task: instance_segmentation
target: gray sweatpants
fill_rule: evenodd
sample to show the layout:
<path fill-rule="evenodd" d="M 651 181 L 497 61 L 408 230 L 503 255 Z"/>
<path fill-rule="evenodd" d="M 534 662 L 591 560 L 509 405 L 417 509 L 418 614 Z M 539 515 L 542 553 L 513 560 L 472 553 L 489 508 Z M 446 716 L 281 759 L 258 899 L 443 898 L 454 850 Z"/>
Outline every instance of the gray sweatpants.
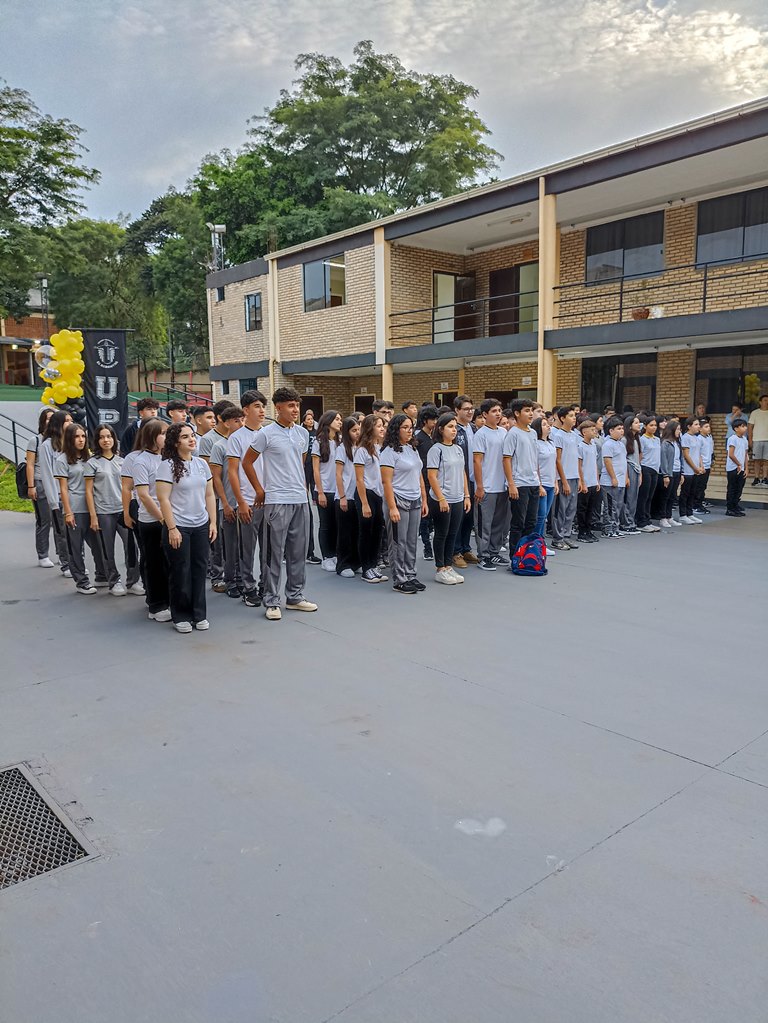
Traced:
<path fill-rule="evenodd" d="M 495 493 L 485 493 L 482 499 L 475 504 L 475 529 L 478 554 L 481 560 L 499 555 L 501 547 L 508 532 L 509 504 L 508 495 L 506 491 Z"/>
<path fill-rule="evenodd" d="M 604 532 L 609 533 L 615 533 L 619 530 L 625 498 L 626 486 L 610 487 L 602 487 L 606 504 L 606 520 L 604 528 Z"/>
<path fill-rule="evenodd" d="M 400 584 L 416 578 L 416 561 L 417 545 L 421 520 L 421 499 L 407 500 L 396 498 L 400 521 L 396 523 L 391 521 L 388 506 L 384 504 L 384 514 L 388 543 L 390 565 L 394 584 Z"/>
<path fill-rule="evenodd" d="M 570 494 L 566 496 L 561 492 L 557 498 L 552 523 L 552 533 L 555 540 L 560 541 L 570 538 L 577 509 L 579 478 L 567 480 L 570 488 Z"/>
<path fill-rule="evenodd" d="M 239 539 L 239 564 L 240 584 L 243 591 L 250 592 L 258 588 L 260 581 L 263 582 L 263 547 L 264 541 L 262 536 L 262 547 L 259 568 L 255 570 L 257 543 L 262 532 L 266 509 L 251 507 L 251 523 L 244 523 L 238 519 Z"/>
<path fill-rule="evenodd" d="M 138 582 L 140 577 L 138 561 L 135 555 L 135 542 L 132 531 L 119 523 L 119 514 L 97 514 L 100 531 L 95 538 L 96 543 L 100 546 L 107 581 L 111 590 L 120 579 L 120 572 L 117 566 L 115 554 L 116 537 L 119 533 L 123 546 L 126 568 L 126 584 L 128 588 Z"/>
<path fill-rule="evenodd" d="M 90 513 L 84 513 L 75 513 L 75 526 L 71 527 L 65 524 L 69 568 L 76 585 L 88 585 L 90 580 L 85 561 L 84 548 L 86 544 L 90 549 L 93 556 L 96 580 L 106 580 L 106 573 L 100 544 L 96 538 L 95 533 L 90 528 Z"/>
<path fill-rule="evenodd" d="M 636 511 L 638 499 L 641 473 L 635 471 L 628 465 L 627 470 L 629 477 L 629 486 L 625 488 L 625 497 L 621 512 L 621 517 L 620 524 L 622 529 L 631 529 L 636 527 Z"/>
<path fill-rule="evenodd" d="M 220 525 L 224 558 L 223 580 L 228 586 L 241 585 L 239 537 L 239 521 L 237 517 L 232 521 L 228 521 L 222 513 Z"/>
<path fill-rule="evenodd" d="M 52 523 L 51 511 L 41 483 L 37 483 L 39 496 L 33 503 L 35 518 L 35 538 L 36 550 L 38 559 L 48 558 L 50 546 L 50 535 Z"/>
<path fill-rule="evenodd" d="M 286 564 L 286 582 L 285 593 L 288 603 L 295 603 L 304 599 L 305 570 L 309 531 L 309 510 L 306 503 L 298 504 L 268 504 L 264 506 L 264 555 L 262 559 L 263 603 L 265 607 L 280 606 L 280 587 L 283 556 Z"/>

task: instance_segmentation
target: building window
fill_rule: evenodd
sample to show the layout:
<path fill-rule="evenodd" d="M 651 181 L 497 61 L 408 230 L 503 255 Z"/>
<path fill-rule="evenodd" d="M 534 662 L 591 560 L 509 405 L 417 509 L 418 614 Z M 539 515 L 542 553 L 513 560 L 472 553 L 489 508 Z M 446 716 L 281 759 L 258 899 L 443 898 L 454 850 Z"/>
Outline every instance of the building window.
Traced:
<path fill-rule="evenodd" d="M 743 193 L 725 196 L 700 202 L 698 206 L 697 249 L 697 263 L 720 263 L 761 256 L 768 254 L 768 187 Z"/>
<path fill-rule="evenodd" d="M 258 382 L 256 378 L 245 378 L 239 380 L 239 392 L 241 397 L 247 390 L 254 390 L 258 389 Z"/>
<path fill-rule="evenodd" d="M 582 366 L 581 404 L 591 412 L 601 414 L 606 405 L 611 405 L 620 413 L 626 405 L 637 411 L 655 409 L 657 361 L 656 353 L 626 356 L 613 356 L 583 359 Z"/>
<path fill-rule="evenodd" d="M 222 394 L 225 395 L 230 395 L 230 380 L 221 380 Z"/>
<path fill-rule="evenodd" d="M 220 286 L 216 288 L 216 302 L 223 302 L 225 299 L 225 286 Z"/>
<path fill-rule="evenodd" d="M 697 352 L 694 405 L 704 404 L 709 414 L 730 413 L 733 402 L 741 402 L 746 414 L 758 406 L 760 393 L 768 393 L 768 345 L 755 345 L 742 348 L 707 349 Z"/>
<path fill-rule="evenodd" d="M 345 258 L 343 253 L 323 259 L 306 263 L 303 268 L 304 290 L 304 304 L 305 312 L 309 312 L 342 305 L 346 303 L 345 278 Z"/>
<path fill-rule="evenodd" d="M 591 283 L 622 277 L 642 277 L 661 272 L 664 268 L 664 214 L 660 211 L 590 228 L 587 231 L 586 254 L 586 280 Z"/>
<path fill-rule="evenodd" d="M 245 323 L 246 331 L 256 331 L 262 329 L 262 298 L 261 293 L 253 293 L 245 296 Z"/>

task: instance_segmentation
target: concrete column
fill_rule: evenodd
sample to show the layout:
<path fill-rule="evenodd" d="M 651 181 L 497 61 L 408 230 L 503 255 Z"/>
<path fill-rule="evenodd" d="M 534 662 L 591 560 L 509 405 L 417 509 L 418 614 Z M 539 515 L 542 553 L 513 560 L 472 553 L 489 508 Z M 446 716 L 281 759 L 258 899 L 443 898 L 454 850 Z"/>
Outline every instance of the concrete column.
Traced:
<path fill-rule="evenodd" d="M 463 366 L 458 370 L 458 381 L 457 386 L 459 394 L 464 394 L 466 391 L 466 387 L 465 376 L 466 372 Z"/>
<path fill-rule="evenodd" d="M 554 328 L 555 310 L 555 287 L 559 281 L 559 237 L 557 225 L 556 196 L 546 194 L 546 180 L 542 175 L 539 179 L 539 284 L 538 307 L 537 370 L 537 400 L 547 409 L 551 409 L 555 402 L 557 382 L 557 353 L 544 347 L 544 331 Z"/>
<path fill-rule="evenodd" d="M 376 227 L 374 231 L 374 279 L 375 301 L 375 331 L 376 363 L 383 365 L 386 360 L 386 350 L 389 346 L 389 326 L 391 301 L 390 247 L 384 236 L 384 227 Z"/>
<path fill-rule="evenodd" d="M 384 362 L 381 367 L 382 374 L 381 377 L 381 396 L 382 400 L 393 401 L 394 397 L 393 366 Z"/>
<path fill-rule="evenodd" d="M 271 396 L 276 388 L 275 376 L 280 360 L 279 300 L 279 285 L 277 260 L 273 258 L 268 260 L 269 273 L 268 282 L 269 307 L 268 311 L 269 377 L 269 401 L 271 406 Z"/>

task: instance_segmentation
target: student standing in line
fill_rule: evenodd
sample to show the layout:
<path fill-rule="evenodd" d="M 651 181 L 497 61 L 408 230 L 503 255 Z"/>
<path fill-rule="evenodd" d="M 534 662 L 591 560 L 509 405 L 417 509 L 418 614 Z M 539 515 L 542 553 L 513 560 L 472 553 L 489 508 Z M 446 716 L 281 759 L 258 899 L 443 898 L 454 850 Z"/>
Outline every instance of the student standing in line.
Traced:
<path fill-rule="evenodd" d="M 85 493 L 91 529 L 94 535 L 94 540 L 100 547 L 110 594 L 116 596 L 130 594 L 143 596 L 146 592 L 140 581 L 139 567 L 135 552 L 131 553 L 134 542 L 132 531 L 122 521 L 123 514 L 121 485 L 122 459 L 117 453 L 119 442 L 114 429 L 108 425 L 102 425 L 95 431 L 93 439 L 94 454 L 87 462 L 85 468 Z M 126 585 L 122 582 L 115 555 L 116 537 L 118 533 L 122 542 L 126 567 Z"/>
<path fill-rule="evenodd" d="M 693 503 L 698 481 L 697 477 L 704 474 L 704 470 L 702 464 L 701 447 L 699 435 L 700 427 L 698 418 L 690 417 L 685 422 L 685 432 L 681 438 L 680 442 L 682 462 L 682 484 L 679 497 L 679 507 L 680 521 L 685 524 L 700 524 L 702 520 L 693 515 Z"/>
<path fill-rule="evenodd" d="M 754 409 L 749 415 L 748 424 L 748 438 L 755 469 L 755 475 L 752 486 L 768 487 L 768 394 L 761 394 L 759 398 L 759 407 Z"/>
<path fill-rule="evenodd" d="M 416 401 L 409 399 L 402 403 L 402 412 L 410 417 L 415 427 L 418 416 L 418 407 Z"/>
<path fill-rule="evenodd" d="M 402 594 L 413 594 L 426 588 L 416 577 L 416 562 L 417 544 L 420 520 L 428 514 L 421 459 L 413 444 L 413 423 L 410 417 L 402 413 L 394 416 L 388 424 L 379 459 L 384 499 L 384 515 L 393 580 L 393 589 Z"/>
<path fill-rule="evenodd" d="M 712 468 L 714 449 L 714 440 L 712 436 L 711 423 L 709 418 L 703 417 L 700 421 L 700 443 L 702 467 L 704 471 L 697 479 L 693 503 L 693 509 L 696 514 L 711 514 L 705 500 L 707 487 Z"/>
<path fill-rule="evenodd" d="M 209 628 L 206 606 L 206 581 L 210 543 L 215 540 L 217 515 L 210 467 L 204 460 L 194 455 L 196 437 L 191 425 L 174 424 L 166 433 L 161 462 L 156 474 L 157 497 L 163 516 L 163 546 L 168 564 L 170 608 L 174 629 L 180 633 L 191 633 L 193 628 L 203 632 Z"/>
<path fill-rule="evenodd" d="M 61 453 L 57 456 L 54 473 L 59 482 L 63 515 L 67 531 L 67 539 L 70 570 L 75 583 L 77 593 L 91 595 L 97 592 L 96 587 L 91 584 L 85 562 L 84 547 L 86 543 L 90 548 L 98 574 L 104 576 L 103 560 L 96 544 L 94 535 L 90 528 L 85 489 L 85 469 L 89 454 L 85 429 L 79 425 L 71 423 L 65 428 Z"/>
<path fill-rule="evenodd" d="M 204 405 L 197 405 L 192 408 L 191 412 L 192 424 L 198 440 L 198 446 L 203 437 L 207 436 L 215 428 L 217 420 L 212 407 Z"/>
<path fill-rule="evenodd" d="M 234 403 L 228 399 L 222 399 L 209 408 L 201 406 L 193 411 L 197 434 L 197 443 L 196 454 L 210 464 L 209 459 L 214 446 L 226 436 L 221 416 L 226 409 L 234 407 Z M 224 592 L 225 588 L 223 580 L 224 570 L 223 533 L 221 515 L 219 515 L 216 540 L 211 546 L 208 571 L 214 592 Z"/>
<path fill-rule="evenodd" d="M 437 422 L 433 436 L 435 442 L 428 452 L 427 467 L 429 486 L 428 501 L 435 526 L 434 545 L 436 572 L 435 581 L 445 584 L 464 583 L 464 577 L 455 571 L 456 558 L 452 556 L 463 521 L 472 508 L 470 485 L 467 475 L 467 461 L 464 452 L 457 442 L 459 427 L 456 414 L 450 412 L 441 415 Z"/>
<path fill-rule="evenodd" d="M 664 426 L 661 439 L 660 472 L 663 489 L 663 501 L 661 508 L 660 527 L 665 528 L 683 525 L 673 517 L 673 506 L 680 480 L 681 470 L 680 439 L 681 428 L 679 422 L 674 419 L 669 419 Z"/>
<path fill-rule="evenodd" d="M 579 489 L 577 503 L 578 541 L 588 543 L 599 542 L 594 532 L 599 519 L 602 496 L 599 481 L 596 438 L 597 428 L 594 422 L 588 418 L 581 421 L 579 428 L 580 439 L 578 445 L 579 469 Z"/>
<path fill-rule="evenodd" d="M 321 568 L 326 571 L 335 572 L 337 561 L 337 522 L 335 502 L 336 494 L 336 452 L 342 424 L 342 416 L 335 410 L 329 410 L 322 414 L 319 421 L 317 435 L 311 445 L 311 458 L 318 509 L 319 521 L 319 541 L 322 557 Z"/>
<path fill-rule="evenodd" d="M 26 449 L 26 479 L 29 498 L 32 500 L 35 518 L 35 543 L 39 567 L 55 567 L 53 562 L 49 557 L 51 522 L 51 510 L 44 491 L 40 459 L 40 447 L 43 442 L 47 423 L 53 414 L 53 408 L 42 409 L 39 417 L 37 434 L 28 441 Z"/>
<path fill-rule="evenodd" d="M 262 564 L 265 612 L 267 620 L 280 620 L 281 613 L 279 593 L 283 558 L 286 566 L 286 610 L 315 612 L 318 606 L 304 597 L 309 523 L 304 463 L 309 439 L 306 429 L 298 425 L 300 409 L 300 395 L 293 388 L 281 387 L 271 396 L 276 412 L 276 421 L 258 431 L 243 459 L 243 468 L 256 494 L 256 508 L 263 508 L 263 526 L 266 537 L 266 549 Z M 253 463 L 263 456 L 263 486 Z"/>
<path fill-rule="evenodd" d="M 415 445 L 421 459 L 423 470 L 423 477 L 426 483 L 427 473 L 427 458 L 429 450 L 433 443 L 433 435 L 435 426 L 438 419 L 438 411 L 435 405 L 427 403 L 423 405 L 418 415 L 414 439 Z M 425 560 L 430 561 L 434 560 L 434 554 L 431 537 L 434 527 L 431 516 L 427 516 L 420 522 L 419 533 L 423 546 L 423 555 Z"/>
<path fill-rule="evenodd" d="M 539 477 L 537 435 L 531 428 L 533 409 L 531 401 L 527 399 L 515 399 L 509 409 L 513 422 L 504 440 L 503 449 L 503 469 L 507 485 L 510 510 L 509 549 L 510 556 L 514 555 L 522 538 L 535 533 L 540 501 L 546 494 Z"/>
<path fill-rule="evenodd" d="M 455 569 L 463 569 L 472 564 L 477 565 L 480 561 L 471 549 L 471 537 L 473 526 L 474 488 L 474 464 L 473 453 L 475 432 L 472 427 L 474 405 L 469 395 L 458 395 L 454 402 L 457 424 L 457 430 L 455 443 L 463 453 L 471 503 L 469 510 L 463 514 L 459 530 L 457 534 L 453 554 L 452 564 Z"/>
<path fill-rule="evenodd" d="M 220 415 L 219 440 L 213 445 L 208 458 L 208 463 L 211 469 L 214 492 L 218 499 L 218 518 L 222 533 L 223 575 L 221 579 L 213 581 L 212 588 L 214 592 L 223 592 L 234 597 L 243 595 L 240 575 L 238 517 L 237 502 L 230 483 L 228 468 L 227 447 L 229 436 L 243 426 L 243 409 L 233 406 L 224 410 Z"/>
<path fill-rule="evenodd" d="M 738 402 L 734 402 L 732 405 L 731 412 L 725 415 L 724 420 L 726 428 L 726 439 L 730 438 L 734 432 L 732 423 L 740 419 L 746 419 L 742 404 Z"/>
<path fill-rule="evenodd" d="M 165 410 L 171 425 L 186 425 L 188 421 L 188 406 L 186 402 L 182 400 L 175 399 L 167 402 Z"/>
<path fill-rule="evenodd" d="M 137 419 L 128 426 L 121 437 L 120 453 L 125 458 L 135 447 L 137 433 L 147 421 L 158 417 L 159 407 L 159 402 L 152 398 L 144 398 L 138 400 L 136 407 L 137 413 Z"/>
<path fill-rule="evenodd" d="M 636 511 L 639 492 L 642 480 L 641 453 L 639 438 L 642 427 L 639 417 L 633 414 L 624 418 L 624 434 L 627 451 L 628 481 L 622 513 L 621 528 L 629 535 L 638 534 L 639 530 L 636 524 Z"/>
<path fill-rule="evenodd" d="M 337 553 L 336 566 L 337 575 L 346 578 L 353 578 L 360 569 L 360 562 L 358 542 L 358 513 L 355 501 L 356 487 L 355 465 L 353 461 L 355 448 L 359 440 L 361 427 L 357 416 L 350 416 L 343 420 L 340 439 L 335 455 L 336 476 Z"/>
<path fill-rule="evenodd" d="M 539 478 L 546 495 L 539 500 L 535 533 L 544 540 L 546 521 L 552 507 L 559 485 L 556 470 L 556 448 L 550 438 L 551 427 L 547 417 L 543 416 L 533 420 L 532 427 L 537 437 L 537 451 Z M 547 548 L 547 556 L 555 556 L 556 552 Z"/>
<path fill-rule="evenodd" d="M 502 413 L 501 404 L 497 399 L 489 398 L 480 403 L 486 424 L 475 433 L 473 449 L 475 484 L 475 529 L 480 568 L 486 571 L 494 571 L 499 567 L 509 567 L 509 561 L 501 555 L 508 519 L 508 502 L 506 481 L 503 466 L 503 447 L 507 432 L 499 428 Z"/>
<path fill-rule="evenodd" d="M 143 426 L 137 436 L 137 445 L 129 462 L 127 457 L 122 469 L 124 477 L 127 471 L 131 472 L 138 503 L 138 533 L 144 564 L 143 575 L 149 619 L 159 622 L 171 622 L 169 606 L 168 569 L 162 541 L 163 515 L 157 500 L 156 479 L 168 425 L 163 421 L 158 419 Z"/>
<path fill-rule="evenodd" d="M 726 515 L 730 517 L 744 517 L 746 513 L 741 506 L 741 498 L 748 471 L 748 439 L 747 435 L 748 425 L 746 421 L 737 419 L 732 422 L 733 433 L 726 441 L 727 458 L 726 463 L 727 486 Z"/>
<path fill-rule="evenodd" d="M 627 472 L 627 449 L 624 436 L 624 424 L 618 416 L 607 419 L 604 426 L 608 436 L 603 445 L 602 453 L 603 467 L 599 483 L 607 496 L 606 524 L 603 535 L 609 539 L 626 535 L 620 528 L 621 512 L 628 483 Z"/>
<path fill-rule="evenodd" d="M 38 451 L 38 467 L 40 472 L 42 491 L 50 512 L 56 551 L 58 556 L 62 575 L 67 578 L 72 578 L 68 565 L 69 558 L 64 519 L 61 509 L 60 487 L 53 473 L 57 457 L 62 450 L 64 429 L 72 422 L 71 414 L 56 410 L 49 418 L 41 444 Z"/>
<path fill-rule="evenodd" d="M 264 528 L 264 508 L 256 502 L 256 490 L 246 469 L 246 464 L 252 444 L 262 428 L 265 416 L 266 398 L 260 391 L 254 389 L 246 391 L 240 398 L 244 421 L 242 427 L 233 431 L 227 439 L 227 473 L 230 487 L 237 506 L 240 586 L 231 586 L 226 589 L 227 596 L 235 599 L 240 595 L 246 607 L 257 607 L 261 605 L 264 583 L 264 562 L 266 554 L 266 540 Z M 251 471 L 262 486 L 264 476 L 264 462 L 260 461 Z M 257 544 L 259 551 L 259 569 L 255 569 Z M 306 430 L 302 438 L 307 443 Z"/>
<path fill-rule="evenodd" d="M 356 477 L 356 489 L 355 500 L 357 508 L 359 533 L 359 553 L 363 581 L 373 584 L 385 582 L 389 579 L 378 570 L 378 561 L 383 525 L 383 494 L 379 458 L 380 449 L 386 430 L 385 420 L 376 413 L 365 417 L 361 426 L 360 438 L 353 457 Z"/>
<path fill-rule="evenodd" d="M 552 547 L 557 550 L 579 549 L 570 539 L 577 507 L 579 481 L 578 468 L 578 435 L 575 430 L 576 414 L 574 409 L 560 408 L 560 428 L 552 431 L 557 452 L 556 467 L 560 483 L 559 496 L 555 505 L 552 523 L 553 540 Z"/>
<path fill-rule="evenodd" d="M 314 544 L 314 524 L 316 495 L 314 487 L 314 463 L 311 455 L 313 443 L 317 435 L 317 425 L 313 410 L 309 407 L 302 416 L 301 424 L 308 434 L 308 446 L 304 463 L 309 514 L 308 545 L 306 560 L 308 564 L 321 565 L 321 559 L 316 556 Z"/>
<path fill-rule="evenodd" d="M 394 414 L 394 404 L 390 400 L 378 399 L 373 402 L 372 407 L 373 413 L 381 416 L 386 425 L 390 422 Z"/>
<path fill-rule="evenodd" d="M 640 437 L 640 442 L 642 461 L 642 481 L 638 497 L 636 520 L 636 525 L 641 532 L 650 533 L 660 531 L 660 527 L 654 525 L 651 520 L 652 502 L 659 483 L 661 442 L 657 434 L 658 422 L 655 416 L 648 416 L 645 421 L 643 431 Z"/>

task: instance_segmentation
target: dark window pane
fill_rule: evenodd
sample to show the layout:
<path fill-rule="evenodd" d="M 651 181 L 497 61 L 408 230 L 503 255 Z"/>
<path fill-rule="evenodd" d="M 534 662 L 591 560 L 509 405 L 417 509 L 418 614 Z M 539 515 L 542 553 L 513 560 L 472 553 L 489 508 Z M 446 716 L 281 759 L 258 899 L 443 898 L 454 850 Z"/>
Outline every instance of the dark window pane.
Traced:
<path fill-rule="evenodd" d="M 750 256 L 768 254 L 768 189 L 760 189 L 746 194 L 745 200 L 745 224 L 744 255 Z"/>
<path fill-rule="evenodd" d="M 230 392 L 230 384 L 229 380 L 222 380 L 222 393 L 227 396 Z"/>
<path fill-rule="evenodd" d="M 664 269 L 664 212 L 651 214 L 628 219 L 625 223 L 624 240 L 624 276 L 645 275 L 659 272 Z"/>
<path fill-rule="evenodd" d="M 258 383 L 256 378 L 245 378 L 239 380 L 239 389 L 241 397 L 247 390 L 254 390 L 258 388 Z"/>
<path fill-rule="evenodd" d="M 323 261 L 318 260 L 304 264 L 303 270 L 304 280 L 304 306 L 306 312 L 315 311 L 326 307 L 325 270 Z"/>
<path fill-rule="evenodd" d="M 219 286 L 216 290 L 217 295 L 216 299 L 218 303 L 225 300 L 225 286 Z"/>
<path fill-rule="evenodd" d="M 740 400 L 742 367 L 742 351 L 731 349 L 723 349 L 697 353 L 696 371 L 695 404 L 704 404 L 710 414 L 731 412 L 732 402 Z"/>
<path fill-rule="evenodd" d="M 257 293 L 245 296 L 245 305 L 246 331 L 262 330 L 261 301 L 261 293 Z"/>
<path fill-rule="evenodd" d="M 698 217 L 697 263 L 725 261 L 740 258 L 743 253 L 744 231 L 744 194 L 739 194 L 705 201 L 699 204 Z"/>
<path fill-rule="evenodd" d="M 621 276 L 623 271 L 624 223 L 620 221 L 591 228 L 587 232 L 587 248 L 586 277 L 587 281 L 596 281 Z"/>

